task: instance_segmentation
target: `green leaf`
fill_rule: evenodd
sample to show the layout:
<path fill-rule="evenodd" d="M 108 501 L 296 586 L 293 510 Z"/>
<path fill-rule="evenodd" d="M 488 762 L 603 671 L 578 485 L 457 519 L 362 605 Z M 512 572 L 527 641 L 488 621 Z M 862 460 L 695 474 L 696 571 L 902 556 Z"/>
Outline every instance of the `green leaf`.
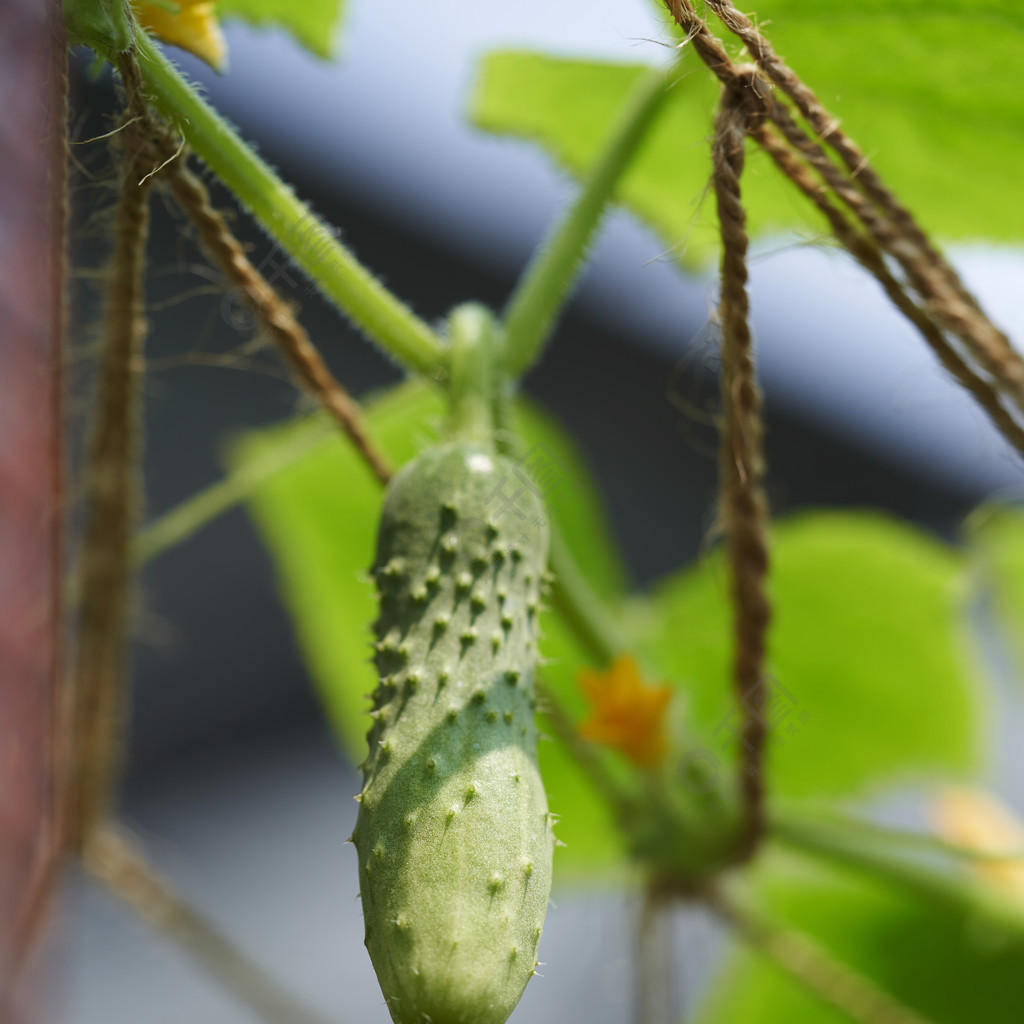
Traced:
<path fill-rule="evenodd" d="M 1020 166 L 1024 163 L 1024 95 L 1018 87 L 1017 70 L 1024 56 L 1024 8 L 1010 0 L 978 0 L 971 4 L 917 0 L 865 0 L 856 4 L 837 4 L 829 0 L 758 0 L 755 18 L 777 50 L 861 146 L 898 196 L 919 216 L 925 228 L 947 238 L 1018 241 L 1024 237 L 1024 205 L 1017 202 Z M 501 51 L 485 58 L 474 97 L 471 117 L 483 128 L 536 141 L 577 178 L 594 158 L 641 67 Z M 680 246 L 683 262 L 694 267 L 705 263 L 718 247 L 712 200 L 704 201 L 710 175 L 709 140 L 719 85 L 693 52 L 684 51 L 677 90 L 621 184 L 617 197 L 657 231 L 670 246 Z M 826 225 L 752 145 L 743 184 L 752 234 L 791 228 L 820 232 Z M 730 53 L 743 60 L 736 39 L 725 40 Z M 723 37 L 726 31 L 711 17 L 712 28 Z"/>
<path fill-rule="evenodd" d="M 275 562 L 281 595 L 290 612 L 299 644 L 333 726 L 344 748 L 358 762 L 366 755 L 365 737 L 369 723 L 366 697 L 377 685 L 370 660 L 371 625 L 378 612 L 368 572 L 373 556 L 383 491 L 380 484 L 344 437 L 334 433 L 256 490 L 247 505 Z M 397 387 L 366 407 L 365 416 L 368 432 L 396 466 L 413 457 L 443 412 L 443 403 L 437 391 L 416 381 Z M 319 429 L 320 416 L 250 433 L 234 445 L 229 456 L 230 468 L 236 472 L 270 457 L 277 448 L 296 445 L 302 432 Z"/>
<path fill-rule="evenodd" d="M 369 659 L 372 621 L 377 607 L 367 572 L 372 560 L 383 490 L 344 440 L 331 435 L 260 487 L 251 498 L 248 506 L 275 561 L 281 594 L 293 620 L 299 644 L 335 730 L 345 750 L 357 761 L 365 755 L 365 737 L 369 724 L 367 695 L 377 686 Z M 573 446 L 548 416 L 529 403 L 519 402 L 515 420 L 524 440 L 524 465 L 537 480 L 552 517 L 565 534 L 584 574 L 599 592 L 611 595 L 622 593 L 623 576 L 595 490 Z M 557 833 L 567 848 L 559 851 L 556 866 L 560 882 L 573 875 L 604 871 L 621 857 L 621 847 L 602 799 L 558 743 L 541 742 L 539 756 L 551 808 L 563 816 Z M 368 430 L 395 465 L 404 463 L 437 437 L 431 426 L 439 421 L 444 407 L 438 392 L 423 385 L 410 382 L 365 407 Z M 545 680 L 576 702 L 574 673 L 587 662 L 572 633 L 552 612 L 544 613 L 541 655 L 552 662 L 545 670 Z M 308 421 L 251 433 L 234 447 L 230 459 L 234 471 L 260 464 L 285 445 L 297 446 L 301 432 L 322 429 L 320 416 Z"/>
<path fill-rule="evenodd" d="M 775 718 L 768 756 L 769 790 L 778 797 L 851 795 L 934 772 L 957 776 L 973 767 L 980 737 L 979 696 L 961 617 L 965 562 L 957 553 L 911 527 L 874 513 L 807 513 L 776 524 L 772 537 L 769 592 L 775 613 L 768 639 L 769 721 Z M 690 747 L 729 765 L 735 755 L 739 714 L 730 690 L 731 628 L 726 567 L 719 551 L 702 563 L 667 579 L 635 613 L 635 636 L 659 674 L 673 681 L 686 695 Z"/>
<path fill-rule="evenodd" d="M 1005 638 L 1016 658 L 1019 676 L 1024 680 L 1024 512 L 1015 508 L 993 506 L 980 509 L 972 516 L 968 531 L 968 537 L 982 580 L 992 590 L 994 612 L 1002 627 Z"/>
<path fill-rule="evenodd" d="M 314 54 L 326 60 L 334 54 L 337 32 L 344 12 L 345 0 L 246 0 L 217 0 L 217 13 L 224 18 L 238 18 L 258 27 L 278 27 L 290 32 L 299 43 Z"/>
<path fill-rule="evenodd" d="M 872 984 L 935 1024 L 1004 1024 L 1020 1015 L 1021 978 L 1024 974 L 1024 942 L 951 905 L 935 902 L 887 882 L 826 865 L 809 858 L 772 852 L 757 867 L 756 893 L 761 917 L 809 935 L 814 943 Z M 710 991 L 698 1024 L 849 1024 L 850 1019 L 810 993 L 776 965 L 749 951 L 736 952 Z"/>

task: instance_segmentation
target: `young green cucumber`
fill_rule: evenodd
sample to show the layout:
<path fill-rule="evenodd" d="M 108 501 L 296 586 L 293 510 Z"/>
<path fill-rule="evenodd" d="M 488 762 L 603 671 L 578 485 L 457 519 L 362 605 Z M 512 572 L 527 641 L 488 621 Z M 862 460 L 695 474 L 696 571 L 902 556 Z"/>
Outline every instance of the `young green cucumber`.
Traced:
<path fill-rule="evenodd" d="M 478 444 L 454 443 L 427 451 L 399 472 L 389 487 L 381 520 L 374 571 L 381 597 L 375 658 L 379 673 L 355 839 L 368 950 L 393 1020 L 399 1024 L 504 1024 L 534 971 L 550 890 L 554 836 L 536 758 L 534 678 L 539 594 L 548 550 L 547 524 L 541 502 L 511 462 Z"/>

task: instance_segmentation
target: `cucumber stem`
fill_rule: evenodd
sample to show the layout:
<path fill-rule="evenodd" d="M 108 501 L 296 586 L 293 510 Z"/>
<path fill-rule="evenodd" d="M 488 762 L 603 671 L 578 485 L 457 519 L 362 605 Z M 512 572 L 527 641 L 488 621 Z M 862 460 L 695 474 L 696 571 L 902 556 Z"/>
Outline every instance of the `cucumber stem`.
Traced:
<path fill-rule="evenodd" d="M 489 447 L 493 445 L 496 425 L 495 408 L 497 398 L 496 365 L 499 331 L 495 318 L 487 308 L 474 302 L 454 308 L 449 318 L 449 386 L 450 406 L 449 428 L 453 439 L 479 442 Z"/>

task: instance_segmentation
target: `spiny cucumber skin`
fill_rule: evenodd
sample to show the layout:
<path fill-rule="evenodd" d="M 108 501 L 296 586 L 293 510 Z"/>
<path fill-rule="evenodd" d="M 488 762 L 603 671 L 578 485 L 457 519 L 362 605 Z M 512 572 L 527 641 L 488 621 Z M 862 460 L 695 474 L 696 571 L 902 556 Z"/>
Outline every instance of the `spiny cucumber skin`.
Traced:
<path fill-rule="evenodd" d="M 546 565 L 548 538 L 543 506 L 510 462 L 476 445 L 455 444 L 429 450 L 398 473 L 389 487 L 381 522 L 374 573 L 381 594 L 375 659 L 379 674 L 358 821 L 353 837 L 358 853 L 367 947 L 395 1024 L 505 1024 L 532 975 L 550 892 L 554 836 L 536 758 L 534 678 L 540 586 Z"/>

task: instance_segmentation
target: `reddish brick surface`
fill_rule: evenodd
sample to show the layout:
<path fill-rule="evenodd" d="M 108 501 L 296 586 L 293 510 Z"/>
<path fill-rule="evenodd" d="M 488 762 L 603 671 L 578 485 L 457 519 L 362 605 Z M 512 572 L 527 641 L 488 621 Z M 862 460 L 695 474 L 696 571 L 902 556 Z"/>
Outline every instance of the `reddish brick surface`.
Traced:
<path fill-rule="evenodd" d="M 14 986 L 12 975 L 29 917 L 45 920 L 46 900 L 37 900 L 38 883 L 52 854 L 54 702 L 57 665 L 57 603 L 55 599 L 59 554 L 60 378 L 58 356 L 61 331 L 60 266 L 62 239 L 63 144 L 56 136 L 61 124 L 64 46 L 58 4 L 36 0 L 6 0 L 0 7 L 0 388 L 0 1020 L 5 1024 L 28 1024 L 39 1019 L 32 993 L 39 989 L 37 965 L 27 972 L 36 982 Z"/>

